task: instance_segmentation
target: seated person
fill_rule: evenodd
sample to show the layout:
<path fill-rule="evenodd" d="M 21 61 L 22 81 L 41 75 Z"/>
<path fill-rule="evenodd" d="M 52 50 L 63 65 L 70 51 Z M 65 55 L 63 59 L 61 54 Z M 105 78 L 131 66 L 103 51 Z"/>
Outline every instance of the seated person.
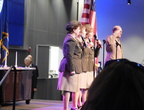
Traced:
<path fill-rule="evenodd" d="M 98 75 L 93 82 L 88 92 L 88 96 L 87 100 L 81 110 L 144 110 L 144 67 L 141 65 L 134 62 L 132 62 L 126 59 L 121 59 L 117 60 L 112 60 L 107 62 L 104 68 L 101 73 L 101 74 Z"/>
<path fill-rule="evenodd" d="M 37 90 L 37 77 L 39 76 L 38 67 L 36 65 L 32 64 L 32 55 L 31 57 L 27 56 L 24 60 L 25 66 L 26 68 L 30 68 L 31 67 L 36 69 L 37 70 L 33 70 L 32 75 L 32 87 L 31 98 L 32 100 L 34 96 L 34 92 L 38 91 Z M 29 104 L 30 102 L 30 100 L 26 100 L 26 104 Z"/>

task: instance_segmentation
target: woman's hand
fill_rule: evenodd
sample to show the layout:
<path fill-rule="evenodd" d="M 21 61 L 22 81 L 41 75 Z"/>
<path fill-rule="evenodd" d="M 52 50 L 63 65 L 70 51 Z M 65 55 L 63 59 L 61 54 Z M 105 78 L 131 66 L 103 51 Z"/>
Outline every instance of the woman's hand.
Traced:
<path fill-rule="evenodd" d="M 89 42 L 87 45 L 88 48 L 90 48 L 94 46 L 93 42 Z"/>
<path fill-rule="evenodd" d="M 77 74 L 74 72 L 76 71 L 73 71 L 69 73 L 72 75 Z"/>

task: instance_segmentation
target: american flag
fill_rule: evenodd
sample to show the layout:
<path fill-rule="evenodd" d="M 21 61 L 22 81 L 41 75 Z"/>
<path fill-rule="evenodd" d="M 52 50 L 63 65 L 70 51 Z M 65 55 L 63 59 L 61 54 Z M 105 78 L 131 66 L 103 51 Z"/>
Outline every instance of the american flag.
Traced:
<path fill-rule="evenodd" d="M 83 24 L 90 24 L 94 30 L 94 34 L 97 34 L 96 27 L 96 7 L 95 0 L 85 0 L 84 5 L 84 6 L 81 19 L 80 22 Z"/>

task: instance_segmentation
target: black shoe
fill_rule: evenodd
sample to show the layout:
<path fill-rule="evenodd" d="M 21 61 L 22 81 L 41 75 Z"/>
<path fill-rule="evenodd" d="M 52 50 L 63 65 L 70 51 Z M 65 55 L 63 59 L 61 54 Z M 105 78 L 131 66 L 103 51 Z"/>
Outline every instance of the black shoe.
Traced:
<path fill-rule="evenodd" d="M 82 106 L 78 106 L 78 110 L 81 110 Z"/>
<path fill-rule="evenodd" d="M 26 104 L 30 104 L 30 100 L 26 100 L 25 104 L 26 102 Z"/>

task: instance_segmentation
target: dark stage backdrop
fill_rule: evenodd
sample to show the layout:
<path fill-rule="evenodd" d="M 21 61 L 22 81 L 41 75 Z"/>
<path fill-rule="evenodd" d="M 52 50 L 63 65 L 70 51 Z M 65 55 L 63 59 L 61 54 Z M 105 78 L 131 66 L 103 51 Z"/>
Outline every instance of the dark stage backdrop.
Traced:
<path fill-rule="evenodd" d="M 65 25 L 66 27 L 66 25 L 69 21 L 77 18 L 77 0 L 25 0 L 25 35 L 24 39 L 25 45 L 24 43 L 25 48 L 31 47 L 31 53 L 33 56 L 35 62 L 36 56 L 36 45 L 39 44 L 56 46 L 61 48 L 62 46 L 63 41 L 66 35 Z"/>

